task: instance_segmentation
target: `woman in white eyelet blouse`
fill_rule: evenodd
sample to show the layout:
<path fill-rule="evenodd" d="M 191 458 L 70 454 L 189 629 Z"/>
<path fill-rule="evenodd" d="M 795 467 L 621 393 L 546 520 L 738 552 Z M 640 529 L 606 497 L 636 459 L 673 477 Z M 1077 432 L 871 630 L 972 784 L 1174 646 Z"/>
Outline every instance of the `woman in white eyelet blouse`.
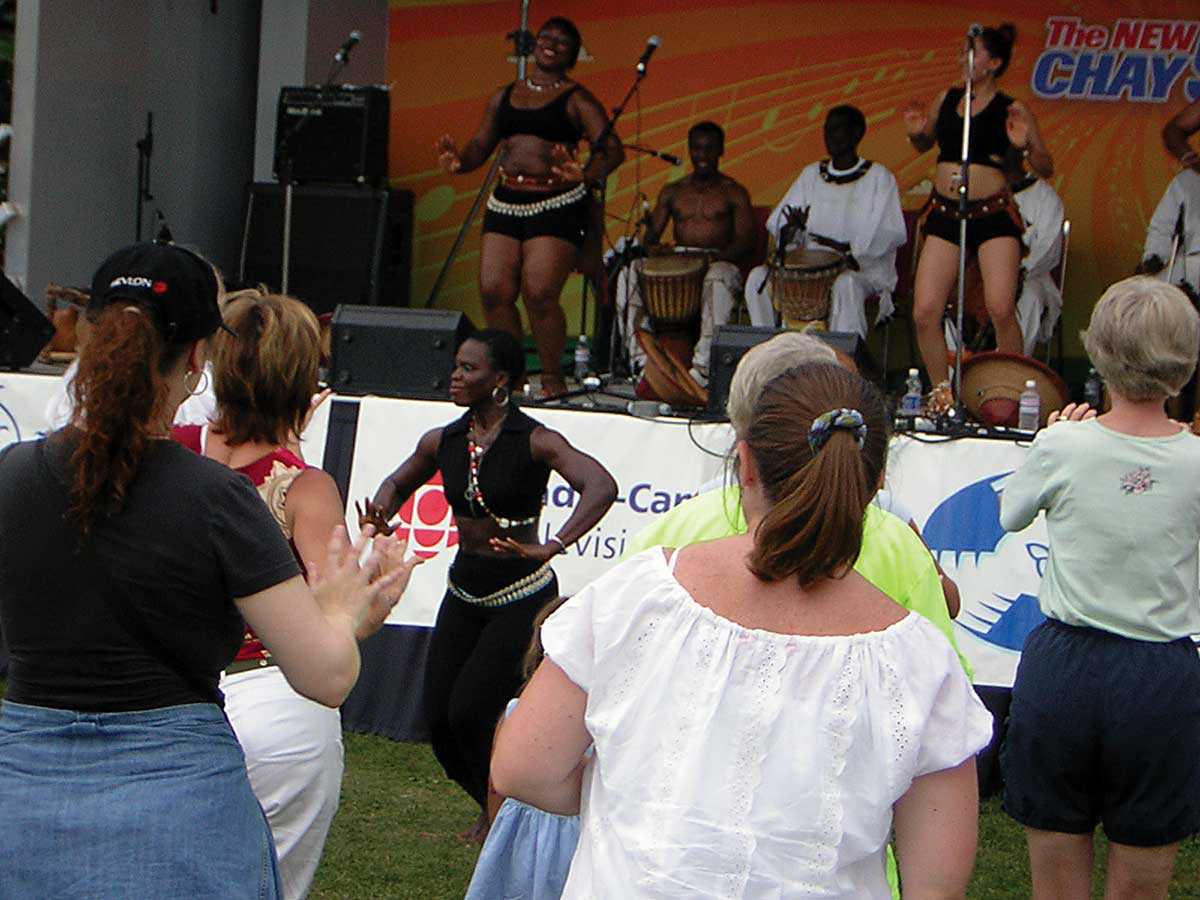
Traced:
<path fill-rule="evenodd" d="M 768 384 L 736 452 L 749 534 L 696 545 L 677 553 L 655 547 L 623 563 L 573 597 L 542 626 L 545 660 L 498 737 L 491 771 L 497 790 L 553 812 L 582 814 L 581 835 L 563 897 L 886 898 L 885 847 L 893 827 L 905 900 L 963 896 L 975 856 L 977 808 L 974 756 L 991 738 L 991 718 L 974 693 L 948 641 L 932 624 L 896 605 L 849 568 L 859 550 L 862 517 L 886 460 L 886 419 L 879 394 L 862 379 L 832 364 L 814 364 L 790 371 Z M 580 762 L 590 742 L 595 757 Z"/>

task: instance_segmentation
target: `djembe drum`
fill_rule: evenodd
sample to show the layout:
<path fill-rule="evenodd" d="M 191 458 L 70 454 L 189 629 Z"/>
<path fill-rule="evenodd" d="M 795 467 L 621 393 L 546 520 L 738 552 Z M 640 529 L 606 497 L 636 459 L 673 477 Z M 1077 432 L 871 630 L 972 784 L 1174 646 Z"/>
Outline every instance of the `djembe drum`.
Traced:
<path fill-rule="evenodd" d="M 833 283 L 845 267 L 845 255 L 832 250 L 817 248 L 801 248 L 788 251 L 784 264 L 772 271 L 772 296 L 774 307 L 781 315 L 784 326 L 788 328 L 827 327 Z"/>
<path fill-rule="evenodd" d="M 699 317 L 704 279 L 708 263 L 707 256 L 701 253 L 665 252 L 658 255 L 652 255 L 642 261 L 639 276 L 639 286 L 644 305 L 656 334 L 660 335 L 680 331 L 690 331 Z"/>

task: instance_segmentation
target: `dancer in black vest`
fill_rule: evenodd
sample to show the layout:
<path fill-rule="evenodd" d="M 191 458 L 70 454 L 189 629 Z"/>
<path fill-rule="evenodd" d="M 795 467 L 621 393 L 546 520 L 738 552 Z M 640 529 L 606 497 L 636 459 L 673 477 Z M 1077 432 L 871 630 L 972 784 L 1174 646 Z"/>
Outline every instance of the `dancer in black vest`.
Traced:
<path fill-rule="evenodd" d="M 1021 255 L 1022 220 L 1007 186 L 1004 170 L 1008 154 L 1024 155 L 1031 169 L 1044 179 L 1053 175 L 1053 163 L 1030 109 L 998 90 L 997 81 L 1008 67 L 1016 34 L 1015 27 L 1008 23 L 984 29 L 974 40 L 974 63 L 968 174 L 967 251 L 977 255 L 983 281 L 985 306 L 995 328 L 998 350 L 1022 354 L 1023 341 L 1016 313 L 1016 293 Z M 942 321 L 947 299 L 957 280 L 959 229 L 958 192 L 961 176 L 964 87 L 943 90 L 930 106 L 915 100 L 904 106 L 903 115 L 910 142 L 921 153 L 938 146 L 935 187 L 924 229 L 925 238 L 915 275 L 913 316 L 920 352 L 933 389 L 929 407 L 941 413 L 953 406 Z"/>
<path fill-rule="evenodd" d="M 542 393 L 551 396 L 566 390 L 561 367 L 567 327 L 559 297 L 566 280 L 578 262 L 593 210 L 586 184 L 600 182 L 624 160 L 620 140 L 611 132 L 602 148 L 595 147 L 586 165 L 576 160 L 577 146 L 582 139 L 594 145 L 608 124 L 604 109 L 591 93 L 568 76 L 583 45 L 576 25 L 563 17 L 553 17 L 539 29 L 530 74 L 492 95 L 477 133 L 460 150 L 448 133 L 436 144 L 440 165 L 451 174 L 464 174 L 479 168 L 499 145 L 501 167 L 498 183 L 488 201 L 481 246 L 480 289 L 487 324 L 519 337 L 523 331 L 516 301 L 523 296 L 542 366 Z"/>
<path fill-rule="evenodd" d="M 450 383 L 450 400 L 469 409 L 460 419 L 424 434 L 413 454 L 383 481 L 374 498 L 360 510 L 360 520 L 388 534 L 388 521 L 415 491 L 440 470 L 446 497 L 455 514 L 460 548 L 451 566 L 447 590 L 439 610 L 425 672 L 424 699 L 435 754 L 448 775 L 485 808 L 492 735 L 500 713 L 521 684 L 521 662 L 537 612 L 559 592 L 550 561 L 596 525 L 617 497 L 616 482 L 601 464 L 516 408 L 509 398 L 524 376 L 524 354 L 518 341 L 505 331 L 485 330 L 462 342 Z M 551 470 L 561 475 L 579 495 L 574 511 L 559 532 L 544 543 L 537 540 L 540 512 Z"/>

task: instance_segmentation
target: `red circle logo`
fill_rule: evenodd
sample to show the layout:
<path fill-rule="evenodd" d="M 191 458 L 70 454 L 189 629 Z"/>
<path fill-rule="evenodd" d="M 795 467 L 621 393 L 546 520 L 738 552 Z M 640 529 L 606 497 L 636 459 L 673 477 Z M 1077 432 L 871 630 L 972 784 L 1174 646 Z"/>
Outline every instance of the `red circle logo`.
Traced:
<path fill-rule="evenodd" d="M 168 289 L 168 286 L 165 281 L 159 280 L 153 282 L 151 289 L 153 293 L 161 295 L 166 293 Z"/>
<path fill-rule="evenodd" d="M 453 514 L 443 490 L 441 473 L 437 472 L 405 502 L 398 512 L 399 522 L 396 528 L 396 535 L 408 542 L 410 551 L 420 558 L 429 559 L 458 544 L 458 531 Z"/>

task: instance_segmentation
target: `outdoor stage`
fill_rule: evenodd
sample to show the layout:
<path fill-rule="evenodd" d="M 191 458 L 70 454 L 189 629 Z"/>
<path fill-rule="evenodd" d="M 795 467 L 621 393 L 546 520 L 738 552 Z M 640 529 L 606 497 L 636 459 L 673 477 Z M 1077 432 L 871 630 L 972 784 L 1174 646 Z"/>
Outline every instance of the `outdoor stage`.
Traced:
<path fill-rule="evenodd" d="M 999 490 L 1026 453 L 1025 445 L 1003 440 L 896 437 L 892 443 L 886 485 L 914 517 L 947 573 L 959 583 L 963 606 L 956 622 L 956 640 L 973 664 L 977 685 L 1010 687 L 1025 634 L 1042 619 L 1035 599 L 1048 548 L 1042 519 L 1021 533 L 1006 534 L 999 525 Z M 725 455 L 732 443 L 729 425 L 671 418 L 643 419 L 618 411 L 549 408 L 529 409 L 532 415 L 605 464 L 619 483 L 619 500 L 597 527 L 555 562 L 562 592 L 572 594 L 623 555 L 628 539 L 657 515 L 725 477 Z M 408 590 L 381 633 L 364 643 L 362 679 L 342 710 L 346 728 L 401 739 L 419 739 L 425 735 L 419 699 L 425 653 L 458 534 L 437 477 L 402 508 L 400 532 L 427 562 L 416 570 Z M 322 407 L 303 439 L 305 458 L 331 472 L 347 500 L 371 496 L 383 478 L 411 452 L 421 434 L 461 414 L 451 403 L 368 397 L 336 397 Z M 0 373 L 0 444 L 36 437 L 44 426 L 44 408 L 57 379 L 48 375 Z M 542 522 L 544 534 L 553 534 L 565 522 L 576 500 L 573 490 L 555 475 L 550 482 Z"/>

